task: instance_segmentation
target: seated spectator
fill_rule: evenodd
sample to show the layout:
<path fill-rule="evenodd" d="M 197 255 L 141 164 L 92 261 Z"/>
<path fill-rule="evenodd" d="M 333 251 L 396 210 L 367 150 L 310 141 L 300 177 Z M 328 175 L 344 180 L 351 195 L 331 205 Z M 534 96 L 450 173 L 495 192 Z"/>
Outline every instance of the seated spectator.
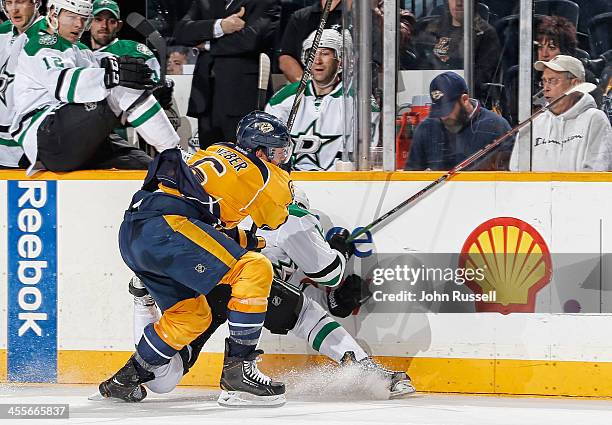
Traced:
<path fill-rule="evenodd" d="M 605 113 L 598 109 L 593 98 L 590 94 L 573 93 L 552 108 L 534 119 L 532 133 L 532 171 L 607 171 L 612 169 L 612 129 Z M 585 81 L 585 71 L 581 61 L 573 57 L 565 55 L 558 55 L 551 60 L 536 62 L 535 69 L 543 72 L 542 81 L 545 99 L 549 102 L 557 98 L 574 86 Z M 510 165 L 510 170 L 518 170 L 518 149 L 513 149 Z"/>
<path fill-rule="evenodd" d="M 483 107 L 477 101 L 468 97 L 468 89 L 464 79 L 454 72 L 446 72 L 435 77 L 430 84 L 430 94 L 432 101 L 431 111 L 428 117 L 416 128 L 405 170 L 449 170 L 509 130 L 510 126 L 505 119 Z M 503 169 L 509 156 L 512 141 L 508 140 L 498 151 L 488 155 L 473 166 L 472 169 L 488 170 Z"/>
<path fill-rule="evenodd" d="M 537 50 L 537 60 L 542 61 L 549 61 L 559 54 L 574 56 L 576 53 L 577 43 L 576 28 L 571 22 L 564 18 L 559 16 L 543 16 L 539 22 L 536 31 L 535 43 Z"/>
<path fill-rule="evenodd" d="M 281 44 L 281 50 L 279 58 L 279 66 L 288 81 L 292 83 L 300 80 L 303 73 L 303 68 L 301 62 L 302 44 L 311 32 L 318 28 L 321 18 L 322 13 L 326 0 L 316 1 L 310 6 L 297 10 L 290 18 L 284 31 Z M 334 28 L 338 30 L 342 27 L 342 7 L 338 7 L 342 0 L 332 0 L 332 4 L 325 28 Z"/>
<path fill-rule="evenodd" d="M 464 69 L 464 50 L 463 46 L 464 28 L 464 12 L 463 8 L 464 0 L 448 0 L 448 6 L 438 20 L 433 21 L 426 26 L 424 30 L 417 34 L 415 42 L 419 47 L 418 69 L 442 69 L 455 70 Z M 485 103 L 487 95 L 487 87 L 483 85 L 494 81 L 496 70 L 501 49 L 495 29 L 475 13 L 473 25 L 474 37 L 474 97 Z"/>
<path fill-rule="evenodd" d="M 186 65 L 188 62 L 188 56 L 186 52 L 181 50 L 176 50 L 168 54 L 167 65 L 166 67 L 168 75 L 183 75 L 183 65 Z"/>
<path fill-rule="evenodd" d="M 573 23 L 563 17 L 557 16 L 544 16 L 540 20 L 536 30 L 535 45 L 537 49 L 537 61 L 550 61 L 556 56 L 560 54 L 577 57 L 577 40 L 576 29 Z M 534 95 L 534 104 L 541 107 L 545 102 L 540 88 L 538 88 L 542 75 L 541 72 L 536 72 L 533 91 Z M 598 106 L 601 105 L 603 93 L 601 89 L 597 88 L 591 94 L 594 98 Z M 597 77 L 589 70 L 585 68 L 585 77 L 587 82 L 597 84 Z"/>
<path fill-rule="evenodd" d="M 294 155 L 294 170 L 333 170 L 336 162 L 342 155 L 344 143 L 344 124 L 350 114 L 345 111 L 342 80 L 342 57 L 343 35 L 333 29 L 325 29 L 322 34 L 312 69 L 312 78 L 307 85 L 292 128 L 291 134 L 295 142 Z M 283 122 L 287 122 L 300 82 L 295 82 L 284 87 L 273 96 L 264 110 L 277 117 Z M 313 31 L 303 44 L 302 59 L 305 63 L 311 49 L 316 31 Z M 345 43 L 350 43 L 350 35 L 345 30 Z M 378 122 L 378 111 L 374 110 L 373 121 Z M 352 152 L 352 139 L 346 142 Z"/>
<path fill-rule="evenodd" d="M 612 125 L 612 67 L 610 67 L 606 73 L 605 70 L 602 76 L 602 81 L 603 79 L 605 89 L 602 106 L 602 109 L 607 116 Z"/>

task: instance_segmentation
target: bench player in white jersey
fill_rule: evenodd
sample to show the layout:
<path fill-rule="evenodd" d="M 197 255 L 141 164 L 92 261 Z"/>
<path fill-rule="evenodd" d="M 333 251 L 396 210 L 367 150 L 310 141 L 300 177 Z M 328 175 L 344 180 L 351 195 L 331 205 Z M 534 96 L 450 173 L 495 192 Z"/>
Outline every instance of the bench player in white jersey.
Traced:
<path fill-rule="evenodd" d="M 318 50 L 312 65 L 312 78 L 307 84 L 303 97 L 297 112 L 291 134 L 296 143 L 294 154 L 294 169 L 306 171 L 313 170 L 333 170 L 336 162 L 342 155 L 344 143 L 345 122 L 350 121 L 352 113 L 344 106 L 344 89 L 342 81 L 342 58 L 343 42 L 351 44 L 350 35 L 346 30 L 343 35 L 334 29 L 325 29 L 322 33 Z M 266 106 L 265 111 L 278 117 L 283 121 L 287 122 L 299 85 L 299 81 L 281 88 L 270 100 Z M 302 62 L 306 64 L 316 31 L 303 41 Z M 379 109 L 373 103 L 372 116 L 374 130 L 378 121 Z M 352 153 L 352 138 L 348 137 L 346 141 L 348 150 Z"/>
<path fill-rule="evenodd" d="M 179 138 L 158 103 L 146 90 L 153 86 L 150 70 L 141 59 L 105 57 L 99 65 L 91 51 L 79 42 L 82 32 L 89 27 L 92 16 L 92 3 L 87 0 L 50 0 L 43 28 L 45 32 L 31 37 L 19 56 L 15 80 L 15 91 L 21 94 L 15 98 L 15 114 L 11 128 L 12 136 L 23 148 L 30 163 L 28 173 L 44 168 L 54 171 L 68 171 L 85 168 L 146 168 L 150 158 L 135 147 L 111 145 L 107 137 L 111 131 L 123 122 L 129 122 L 143 138 L 159 152 L 177 146 Z"/>
<path fill-rule="evenodd" d="M 23 155 L 23 150 L 19 144 L 13 140 L 10 131 L 13 115 L 13 91 L 16 66 L 19 54 L 25 43 L 29 34 L 36 33 L 37 29 L 37 24 L 42 18 L 39 14 L 40 0 L 1 0 L 0 5 L 8 20 L 0 24 L 0 168 L 14 168 L 19 166 L 19 162 Z"/>
<path fill-rule="evenodd" d="M 348 232 L 334 234 L 328 243 L 324 238 L 318 217 L 308 211 L 309 203 L 305 193 L 294 186 L 294 204 L 289 206 L 289 216 L 286 222 L 275 231 L 259 231 L 267 243 L 262 252 L 272 263 L 275 276 L 268 301 L 268 310 L 263 327 L 275 334 L 286 334 L 290 332 L 307 341 L 312 348 L 342 365 L 353 364 L 388 381 L 389 397 L 395 398 L 416 392 L 406 372 L 387 370 L 370 358 L 349 333 L 329 315 L 347 317 L 371 295 L 357 275 L 350 275 L 342 282 L 346 261 L 354 251 L 354 246 L 346 241 Z M 226 320 L 226 306 L 230 297 L 227 285 L 220 285 L 207 295 L 207 301 L 211 307 L 213 318 L 210 327 L 190 344 L 182 354 L 184 373 L 195 363 L 204 344 Z M 143 329 L 147 324 L 158 320 L 159 314 L 152 299 L 140 282 L 136 279 L 131 282 L 130 291 L 134 296 L 134 314 L 135 338 L 140 338 Z M 177 377 L 171 375 L 181 371 L 177 355 L 173 372 L 145 384 L 154 392 L 168 392 L 178 383 Z M 319 286 L 288 283 L 298 268 L 304 272 L 309 282 Z"/>

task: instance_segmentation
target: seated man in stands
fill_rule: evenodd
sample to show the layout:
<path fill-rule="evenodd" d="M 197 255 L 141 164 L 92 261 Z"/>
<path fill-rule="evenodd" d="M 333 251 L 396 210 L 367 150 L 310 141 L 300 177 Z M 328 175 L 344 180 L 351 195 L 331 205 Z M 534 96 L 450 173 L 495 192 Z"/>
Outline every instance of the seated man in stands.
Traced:
<path fill-rule="evenodd" d="M 483 107 L 476 100 L 469 97 L 466 83 L 458 74 L 449 71 L 434 78 L 430 85 L 430 94 L 432 101 L 430 116 L 416 128 L 405 170 L 449 170 L 509 130 L 510 126 L 505 119 Z M 510 151 L 511 139 L 498 149 L 475 164 L 471 169 L 488 170 L 505 169 Z"/>
<path fill-rule="evenodd" d="M 604 111 L 598 110 L 593 97 L 589 94 L 573 93 L 539 116 L 533 121 L 532 138 L 532 171 L 612 171 L 612 129 Z M 538 61 L 535 65 L 536 70 L 543 71 L 542 82 L 545 98 L 549 102 L 557 98 L 574 86 L 585 81 L 585 71 L 581 61 L 573 57 L 565 55 L 558 55 L 549 61 Z M 518 150 L 515 146 L 512 155 L 510 165 L 510 170 L 518 170 Z"/>
<path fill-rule="evenodd" d="M 464 50 L 463 46 L 464 28 L 464 0 L 448 0 L 448 6 L 438 20 L 432 22 L 422 31 L 416 35 L 416 42 L 420 47 L 419 69 L 438 69 L 457 70 L 464 69 Z M 487 96 L 487 89 L 483 84 L 493 82 L 501 49 L 495 29 L 475 13 L 472 27 L 474 32 L 474 97 L 484 102 Z"/>

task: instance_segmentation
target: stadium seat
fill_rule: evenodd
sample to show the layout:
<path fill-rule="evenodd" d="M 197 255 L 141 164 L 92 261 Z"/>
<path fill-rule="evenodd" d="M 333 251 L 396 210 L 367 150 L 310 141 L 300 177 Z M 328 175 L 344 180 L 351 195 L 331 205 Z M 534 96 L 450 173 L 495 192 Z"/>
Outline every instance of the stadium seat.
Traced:
<path fill-rule="evenodd" d="M 561 16 L 567 19 L 577 27 L 578 23 L 580 10 L 578 4 L 569 0 L 536 0 L 534 3 L 535 15 Z"/>
<path fill-rule="evenodd" d="M 590 37 L 591 51 L 591 56 L 595 58 L 599 56 L 607 51 L 612 49 L 612 31 L 609 29 L 612 28 L 612 12 L 597 15 L 591 19 L 588 25 L 588 32 Z"/>

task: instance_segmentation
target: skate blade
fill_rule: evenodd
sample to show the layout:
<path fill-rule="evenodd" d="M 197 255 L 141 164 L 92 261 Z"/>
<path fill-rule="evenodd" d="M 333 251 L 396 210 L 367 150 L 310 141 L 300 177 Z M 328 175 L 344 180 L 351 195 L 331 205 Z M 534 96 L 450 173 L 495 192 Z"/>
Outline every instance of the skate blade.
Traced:
<path fill-rule="evenodd" d="M 390 392 L 389 399 L 395 399 L 411 395 L 416 393 L 416 390 L 410 381 L 398 381 L 393 387 Z"/>
<path fill-rule="evenodd" d="M 99 392 L 97 392 L 87 397 L 89 398 L 86 398 L 91 401 L 102 401 L 108 403 L 125 403 L 127 402 L 123 400 L 118 398 L 105 397 Z"/>
<path fill-rule="evenodd" d="M 88 397 L 87 399 L 91 401 L 98 401 L 109 400 L 111 399 L 104 397 L 99 391 L 89 396 Z"/>
<path fill-rule="evenodd" d="M 228 391 L 222 390 L 222 391 L 218 399 L 218 404 L 224 407 L 280 407 L 286 403 L 285 394 L 269 396 L 257 396 L 249 393 L 238 391 Z"/>

